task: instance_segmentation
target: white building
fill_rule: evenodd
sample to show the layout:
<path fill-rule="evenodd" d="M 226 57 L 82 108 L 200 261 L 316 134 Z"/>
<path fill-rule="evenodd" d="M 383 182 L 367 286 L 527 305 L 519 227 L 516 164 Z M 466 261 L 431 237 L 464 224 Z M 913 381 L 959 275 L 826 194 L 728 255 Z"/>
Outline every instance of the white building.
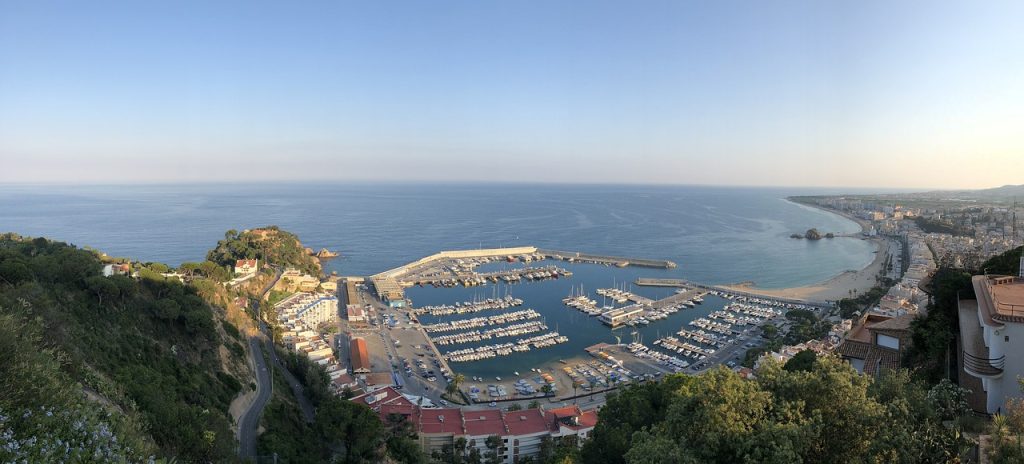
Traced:
<path fill-rule="evenodd" d="M 637 304 L 611 310 L 601 314 L 599 318 L 600 321 L 612 327 L 616 327 L 627 322 L 631 319 L 640 316 L 644 310 L 643 306 Z"/>
<path fill-rule="evenodd" d="M 241 260 L 236 260 L 236 263 L 234 267 L 234 273 L 242 275 L 248 275 L 255 274 L 258 270 L 258 259 L 245 259 Z"/>
<path fill-rule="evenodd" d="M 984 412 L 991 414 L 999 412 L 1004 408 L 1007 398 L 1019 398 L 1023 396 L 1018 380 L 1024 375 L 1024 277 L 990 276 L 974 276 L 972 280 L 976 300 L 959 300 L 958 309 L 961 334 L 959 360 L 965 375 L 961 375 L 961 385 L 971 389 L 977 401 L 972 401 L 972 407 L 979 409 L 983 398 Z"/>
<path fill-rule="evenodd" d="M 299 319 L 306 325 L 313 328 L 317 327 L 321 323 L 335 320 L 338 310 L 338 298 L 332 295 L 309 293 L 296 293 L 275 305 L 279 318 L 284 322 L 291 319 Z"/>

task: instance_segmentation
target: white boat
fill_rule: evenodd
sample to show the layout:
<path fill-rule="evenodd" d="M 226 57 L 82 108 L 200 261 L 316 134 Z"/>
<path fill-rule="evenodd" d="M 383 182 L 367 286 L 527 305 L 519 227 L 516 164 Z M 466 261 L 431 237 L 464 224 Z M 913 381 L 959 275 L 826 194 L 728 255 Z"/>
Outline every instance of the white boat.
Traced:
<path fill-rule="evenodd" d="M 520 375 L 518 371 L 515 371 L 514 374 L 515 376 L 519 376 Z"/>

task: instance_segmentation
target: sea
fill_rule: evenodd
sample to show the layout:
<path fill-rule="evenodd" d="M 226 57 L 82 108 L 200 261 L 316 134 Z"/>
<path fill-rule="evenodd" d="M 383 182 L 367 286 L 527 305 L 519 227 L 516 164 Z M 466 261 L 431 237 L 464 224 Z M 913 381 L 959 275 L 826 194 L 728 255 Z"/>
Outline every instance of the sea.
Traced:
<path fill-rule="evenodd" d="M 556 263 L 574 272 L 570 278 L 508 285 L 500 284 L 468 288 L 410 288 L 406 294 L 416 306 L 451 303 L 508 294 L 524 299 L 524 306 L 541 312 L 548 327 L 570 337 L 568 343 L 493 360 L 453 364 L 453 368 L 471 376 L 505 375 L 583 354 L 583 348 L 599 342 L 627 342 L 637 335 L 647 342 L 679 330 L 690 321 L 725 306 L 725 300 L 709 296 L 704 304 L 639 329 L 611 331 L 595 319 L 563 305 L 561 299 L 581 288 L 603 304 L 595 289 L 618 286 L 652 298 L 667 296 L 672 290 L 631 285 L 637 277 L 681 278 L 712 284 L 751 282 L 762 288 L 780 288 L 820 283 L 848 270 L 861 269 L 873 260 L 875 248 L 870 242 L 849 236 L 815 242 L 789 238 L 810 228 L 842 234 L 859 232 L 859 226 L 846 218 L 785 200 L 790 195 L 842 193 L 823 189 L 485 183 L 439 184 L 381 183 L 309 183 L 124 185 L 0 185 L 0 231 L 45 237 L 102 250 L 110 255 L 173 265 L 202 259 L 227 230 L 274 225 L 296 233 L 307 247 L 341 252 L 341 257 L 325 262 L 325 271 L 345 275 L 371 275 L 443 250 L 525 246 L 619 256 L 670 260 L 679 264 L 676 269 L 620 268 L 599 265 Z M 474 345 L 440 346 L 442 352 Z M 438 317 L 442 320 L 483 315 Z"/>

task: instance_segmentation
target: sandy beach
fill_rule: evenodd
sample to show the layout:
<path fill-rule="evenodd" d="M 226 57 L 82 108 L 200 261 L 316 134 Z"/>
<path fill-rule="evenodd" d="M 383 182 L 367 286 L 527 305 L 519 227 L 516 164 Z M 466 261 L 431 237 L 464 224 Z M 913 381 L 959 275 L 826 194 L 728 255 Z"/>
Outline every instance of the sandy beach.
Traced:
<path fill-rule="evenodd" d="M 871 263 L 861 270 L 849 270 L 822 283 L 804 286 L 779 289 L 764 289 L 756 287 L 756 284 L 725 285 L 719 287 L 725 289 L 770 297 L 795 299 L 816 302 L 825 302 L 850 297 L 854 289 L 859 295 L 875 286 L 877 277 L 882 271 L 890 251 L 888 242 L 885 238 L 875 237 L 861 239 L 873 241 L 876 246 L 875 256 Z M 842 216 L 857 223 L 866 231 L 870 226 L 866 221 L 828 209 L 818 208 L 824 211 Z M 803 206 L 816 207 L 811 205 Z"/>

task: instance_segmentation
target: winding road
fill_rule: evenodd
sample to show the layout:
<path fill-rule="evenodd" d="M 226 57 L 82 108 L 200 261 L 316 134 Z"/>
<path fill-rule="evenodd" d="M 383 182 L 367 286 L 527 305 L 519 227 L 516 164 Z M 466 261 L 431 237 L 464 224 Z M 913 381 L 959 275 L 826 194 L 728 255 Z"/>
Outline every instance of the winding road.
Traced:
<path fill-rule="evenodd" d="M 282 373 L 290 387 L 301 409 L 306 423 L 312 423 L 314 416 L 314 407 L 305 395 L 301 383 L 286 369 L 277 356 L 269 329 L 263 321 L 259 304 L 281 277 L 282 272 L 279 268 L 274 279 L 263 288 L 259 299 L 254 302 L 254 308 L 256 312 L 260 330 L 258 334 L 249 337 L 249 348 L 250 359 L 256 374 L 256 397 L 247 410 L 240 416 L 238 437 L 239 445 L 239 457 L 244 460 L 257 457 L 257 444 L 259 423 L 262 413 L 270 399 L 272 392 L 272 369 L 275 368 Z M 268 352 L 274 366 L 268 368 L 264 355 Z"/>
<path fill-rule="evenodd" d="M 241 416 L 239 422 L 239 455 L 241 459 L 255 458 L 257 451 L 256 441 L 259 422 L 262 412 L 269 400 L 272 392 L 271 376 L 265 362 L 261 345 L 260 335 L 249 338 L 250 355 L 256 374 L 257 386 L 256 397 L 249 407 Z"/>

